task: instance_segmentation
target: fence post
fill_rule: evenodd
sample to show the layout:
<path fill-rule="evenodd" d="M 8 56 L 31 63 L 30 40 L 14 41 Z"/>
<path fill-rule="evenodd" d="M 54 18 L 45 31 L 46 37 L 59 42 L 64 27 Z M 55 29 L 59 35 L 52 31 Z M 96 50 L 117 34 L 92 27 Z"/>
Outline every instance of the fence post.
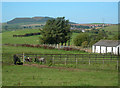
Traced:
<path fill-rule="evenodd" d="M 77 68 L 77 59 L 75 54 L 76 66 Z"/>
<path fill-rule="evenodd" d="M 117 62 L 117 70 L 119 70 L 119 55 L 118 53 Z"/>
<path fill-rule="evenodd" d="M 89 66 L 90 64 L 90 53 L 89 55 Z"/>
<path fill-rule="evenodd" d="M 104 63 L 104 54 L 103 56 L 103 65 Z"/>
<path fill-rule="evenodd" d="M 24 53 L 22 53 L 23 65 L 24 63 Z"/>
<path fill-rule="evenodd" d="M 117 64 L 117 69 L 119 72 L 119 59 L 120 55 L 119 50 L 119 46 L 118 49 L 118 53 Z"/>
<path fill-rule="evenodd" d="M 53 64 L 55 64 L 54 59 L 54 55 L 53 57 L 53 62 L 52 60 Z"/>
<path fill-rule="evenodd" d="M 118 58 L 117 60 L 117 71 L 119 66 L 118 63 Z"/>
<path fill-rule="evenodd" d="M 66 65 L 66 57 L 65 59 L 65 67 Z"/>

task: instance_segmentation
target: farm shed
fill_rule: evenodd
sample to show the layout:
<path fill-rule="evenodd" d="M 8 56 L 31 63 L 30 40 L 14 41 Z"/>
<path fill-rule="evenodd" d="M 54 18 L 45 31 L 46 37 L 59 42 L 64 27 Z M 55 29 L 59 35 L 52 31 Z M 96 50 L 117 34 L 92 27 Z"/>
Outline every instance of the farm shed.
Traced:
<path fill-rule="evenodd" d="M 95 43 L 92 47 L 92 52 L 95 53 L 109 53 L 118 54 L 119 53 L 120 55 L 120 40 L 100 40 L 99 42 Z"/>

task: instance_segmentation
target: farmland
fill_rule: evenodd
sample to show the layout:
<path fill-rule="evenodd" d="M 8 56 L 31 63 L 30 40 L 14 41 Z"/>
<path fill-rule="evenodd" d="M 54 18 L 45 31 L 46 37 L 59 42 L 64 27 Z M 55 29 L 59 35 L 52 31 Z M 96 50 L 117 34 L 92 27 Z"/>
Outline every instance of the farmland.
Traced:
<path fill-rule="evenodd" d="M 118 25 L 112 25 L 112 26 L 105 27 L 103 30 L 105 30 L 105 32 L 107 32 L 108 35 L 108 38 L 112 38 L 114 35 L 118 34 Z M 108 32 L 111 32 L 111 34 L 109 33 Z M 102 29 L 101 30 L 102 30 Z"/>
<path fill-rule="evenodd" d="M 43 65 L 39 65 L 38 67 L 32 66 L 28 66 L 24 65 L 23 66 L 13 65 L 13 55 L 16 54 L 22 54 L 23 52 L 26 54 L 88 54 L 87 52 L 79 51 L 68 51 L 53 49 L 34 48 L 30 47 L 23 47 L 19 46 L 17 47 L 11 46 L 7 46 L 3 45 L 2 47 L 3 51 L 2 52 L 3 70 L 3 74 L 2 78 L 3 86 L 117 86 L 118 84 L 118 72 L 115 66 L 117 65 L 115 64 L 90 64 L 92 65 L 87 64 L 83 64 L 78 66 L 78 68 L 75 68 L 74 65 L 70 65 L 68 64 L 67 66 L 57 65 L 53 65 L 53 68 L 46 68 L 39 67 Z M 2 42 L 3 44 L 7 43 L 14 44 L 25 44 L 23 43 L 30 44 L 39 44 L 39 36 L 41 35 L 26 37 L 13 37 L 14 34 L 22 34 L 34 32 L 39 32 L 39 30 L 37 29 L 28 29 L 24 30 L 21 30 L 5 32 L 2 35 Z M 73 38 L 79 33 L 73 33 L 71 41 L 73 40 Z M 62 66 L 62 67 L 65 67 L 61 69 L 58 68 Z M 64 68 L 68 68 L 69 69 L 64 69 Z M 55 66 L 56 68 L 55 70 L 54 68 Z M 73 42 L 70 43 L 73 44 Z"/>
<path fill-rule="evenodd" d="M 20 30 L 14 31 L 4 32 L 2 35 L 3 39 L 2 37 L 2 43 L 4 44 L 8 43 L 13 44 L 40 44 L 39 39 L 40 35 L 33 36 L 27 37 L 15 37 L 14 39 L 13 35 L 21 35 L 27 33 L 32 33 L 30 32 L 34 33 L 39 32 L 41 31 L 38 29 L 26 29 L 24 30 Z M 71 43 L 70 41 L 71 45 L 74 45 L 73 40 L 75 37 L 75 36 L 79 34 L 80 33 L 74 33 L 72 34 Z"/>

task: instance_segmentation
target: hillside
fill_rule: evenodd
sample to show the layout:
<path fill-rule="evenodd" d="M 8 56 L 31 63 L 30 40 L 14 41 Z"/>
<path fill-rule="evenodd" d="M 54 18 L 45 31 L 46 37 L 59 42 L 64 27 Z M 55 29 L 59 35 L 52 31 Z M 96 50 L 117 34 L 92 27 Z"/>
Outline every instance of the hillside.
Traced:
<path fill-rule="evenodd" d="M 105 27 L 102 29 L 99 30 L 103 30 L 108 34 L 108 38 L 112 38 L 113 36 L 118 34 L 118 25 L 114 25 L 106 27 Z"/>
<path fill-rule="evenodd" d="M 47 20 L 54 19 L 56 18 L 48 17 L 33 17 L 31 18 L 15 18 L 12 20 L 7 22 L 7 24 L 45 24 Z M 70 24 L 76 24 L 74 22 L 70 22 Z"/>
<path fill-rule="evenodd" d="M 48 17 L 33 17 L 31 18 L 15 18 L 12 20 L 5 23 L 2 23 L 2 32 L 6 31 L 10 31 L 22 29 L 38 29 L 42 28 L 45 24 L 47 20 L 54 19 L 56 18 Z M 77 23 L 71 22 L 68 23 L 72 24 L 76 24 Z"/>
<path fill-rule="evenodd" d="M 7 22 L 7 24 L 34 24 L 38 23 L 41 24 L 45 24 L 46 21 L 50 19 L 54 19 L 50 17 L 33 17 L 31 18 L 16 18 L 12 20 Z"/>

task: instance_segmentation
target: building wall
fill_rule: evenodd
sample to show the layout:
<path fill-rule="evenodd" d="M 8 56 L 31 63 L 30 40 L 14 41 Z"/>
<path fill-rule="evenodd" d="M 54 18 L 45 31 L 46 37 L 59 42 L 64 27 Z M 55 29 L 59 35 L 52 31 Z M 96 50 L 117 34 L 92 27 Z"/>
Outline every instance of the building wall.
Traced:
<path fill-rule="evenodd" d="M 96 46 L 96 50 L 95 51 L 96 53 L 100 53 L 100 46 Z"/>
<path fill-rule="evenodd" d="M 106 53 L 106 47 L 105 46 L 101 46 L 101 53 Z"/>
<path fill-rule="evenodd" d="M 92 51 L 94 54 L 95 50 L 94 48 L 95 48 L 94 44 L 92 47 Z"/>
<path fill-rule="evenodd" d="M 112 53 L 112 47 L 107 47 L 107 53 Z"/>
<path fill-rule="evenodd" d="M 113 47 L 113 53 L 116 54 L 116 47 Z"/>
<path fill-rule="evenodd" d="M 107 49 L 106 49 L 106 46 L 101 46 L 101 53 L 106 53 L 106 50 L 107 50 L 107 53 L 114 53 L 114 54 L 118 54 L 118 47 L 119 47 L 119 54 L 120 54 L 120 45 L 118 45 L 117 47 L 113 47 L 113 50 L 112 50 L 112 47 L 107 47 Z M 100 53 L 100 46 L 96 46 L 96 47 L 94 45 L 92 46 L 92 51 L 93 53 Z M 95 49 L 96 48 L 96 49 Z"/>

